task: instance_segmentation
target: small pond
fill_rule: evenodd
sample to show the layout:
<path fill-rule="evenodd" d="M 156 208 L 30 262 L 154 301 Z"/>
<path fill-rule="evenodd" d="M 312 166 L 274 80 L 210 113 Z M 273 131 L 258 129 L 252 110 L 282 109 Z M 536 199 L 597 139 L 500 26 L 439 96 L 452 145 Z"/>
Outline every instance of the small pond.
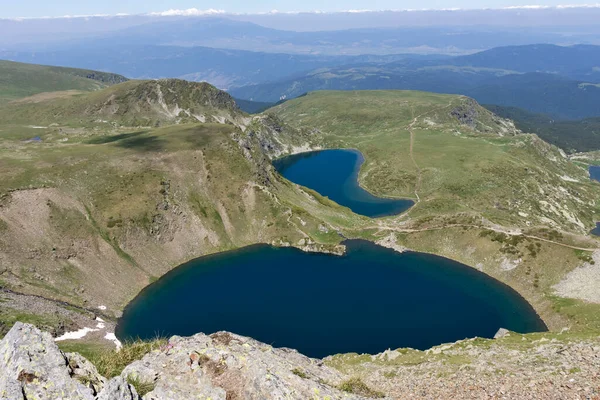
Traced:
<path fill-rule="evenodd" d="M 285 157 L 274 161 L 273 164 L 281 175 L 293 182 L 311 189 L 343 206 L 350 208 L 355 213 L 374 218 L 394 215 L 402 213 L 414 205 L 413 200 L 384 198 L 377 197 L 360 187 L 358 180 L 359 170 L 364 161 L 362 154 L 355 150 L 335 149 L 337 150 L 326 150 L 303 153 Z"/>
<path fill-rule="evenodd" d="M 590 166 L 589 169 L 590 179 L 600 182 L 600 166 Z M 594 229 L 590 232 L 591 234 L 596 236 L 600 236 L 600 223 L 596 223 L 596 228 Z"/>
<path fill-rule="evenodd" d="M 590 166 L 589 169 L 590 178 L 593 180 L 598 181 L 600 182 L 600 166 Z"/>
<path fill-rule="evenodd" d="M 511 288 L 468 266 L 434 255 L 411 252 L 401 254 L 365 241 L 353 240 L 345 242 L 349 250 L 345 256 L 306 253 L 293 248 L 275 248 L 263 244 L 200 258 L 178 267 L 145 289 L 126 308 L 117 328 L 117 335 L 121 340 L 174 335 L 192 335 L 199 332 L 210 333 L 225 330 L 252 337 L 277 347 L 290 347 L 314 358 L 345 352 L 377 353 L 389 348 L 411 347 L 421 349 L 474 336 L 492 337 L 501 326 L 519 332 L 544 331 L 546 327 L 530 305 Z"/>

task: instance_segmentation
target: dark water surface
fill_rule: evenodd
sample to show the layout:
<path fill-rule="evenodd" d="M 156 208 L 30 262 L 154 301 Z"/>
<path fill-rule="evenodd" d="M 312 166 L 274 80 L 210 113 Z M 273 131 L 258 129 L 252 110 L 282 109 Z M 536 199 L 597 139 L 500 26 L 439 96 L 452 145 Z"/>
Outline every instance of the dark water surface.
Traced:
<path fill-rule="evenodd" d="M 492 337 L 501 326 L 522 333 L 547 329 L 529 304 L 512 289 L 474 269 L 448 259 L 426 254 L 410 252 L 401 254 L 365 241 L 346 241 L 348 253 L 343 257 L 321 254 L 310 254 L 291 248 L 276 248 L 265 245 L 258 245 L 194 260 L 174 270 L 147 288 L 127 306 L 116 330 L 118 338 L 152 338 L 158 335 L 191 335 L 199 332 L 210 333 L 225 330 L 248 336 L 278 347 L 292 347 L 309 356 L 318 357 L 346 352 L 377 353 L 389 348 L 410 347 L 421 349 L 469 337 Z"/>
<path fill-rule="evenodd" d="M 274 161 L 273 164 L 280 174 L 292 182 L 309 188 L 345 207 L 350 208 L 353 212 L 373 218 L 400 214 L 414 205 L 413 200 L 403 199 L 392 199 L 376 197 L 359 186 L 358 181 L 359 171 L 364 159 L 360 152 L 353 150 L 344 150 L 336 149 L 303 153 L 285 157 Z"/>
<path fill-rule="evenodd" d="M 600 166 L 590 166 L 589 169 L 590 178 L 593 180 L 600 181 Z"/>
<path fill-rule="evenodd" d="M 596 236 L 600 236 L 600 222 L 597 222 L 596 224 L 596 228 L 595 228 L 591 231 L 590 232 L 591 234 Z"/>

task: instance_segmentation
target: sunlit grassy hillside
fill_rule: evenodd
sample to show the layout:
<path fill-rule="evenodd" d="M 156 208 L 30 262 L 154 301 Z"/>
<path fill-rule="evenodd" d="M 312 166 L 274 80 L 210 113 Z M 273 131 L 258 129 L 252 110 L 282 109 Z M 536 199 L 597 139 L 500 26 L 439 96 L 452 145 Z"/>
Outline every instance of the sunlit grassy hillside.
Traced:
<path fill-rule="evenodd" d="M 78 91 L 92 91 L 101 89 L 113 84 L 124 82 L 127 79 L 119 75 L 95 71 L 70 68 L 54 67 L 20 63 L 0 60 L 0 104 L 40 93 L 71 90 Z"/>

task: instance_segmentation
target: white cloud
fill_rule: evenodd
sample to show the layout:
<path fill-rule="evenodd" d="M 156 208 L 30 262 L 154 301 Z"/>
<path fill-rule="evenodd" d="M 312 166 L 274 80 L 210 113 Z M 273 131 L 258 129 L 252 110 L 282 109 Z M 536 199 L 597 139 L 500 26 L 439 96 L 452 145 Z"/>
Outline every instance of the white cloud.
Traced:
<path fill-rule="evenodd" d="M 508 10 L 515 9 L 528 9 L 532 10 L 547 9 L 561 9 L 584 8 L 600 8 L 600 3 L 593 4 L 576 4 L 568 5 L 570 4 L 562 5 L 551 6 L 543 5 L 529 5 L 511 6 L 502 8 Z"/>
<path fill-rule="evenodd" d="M 521 5 L 517 6 L 508 6 L 501 9 L 503 9 L 507 10 L 518 9 L 546 9 L 553 8 L 552 6 L 536 5 Z"/>
<path fill-rule="evenodd" d="M 162 16 L 200 16 L 223 15 L 266 15 L 289 14 L 341 14 L 346 13 L 350 14 L 365 13 L 392 12 L 416 12 L 439 11 L 451 11 L 502 10 L 543 10 L 554 9 L 559 10 L 566 9 L 589 8 L 600 8 L 600 3 L 592 3 L 588 4 L 569 4 L 549 6 L 550 5 L 532 4 L 528 5 L 510 6 L 499 8 L 442 8 L 404 9 L 379 10 L 359 9 L 354 9 L 335 11 L 324 11 L 320 10 L 304 11 L 287 11 L 273 10 L 264 12 L 244 13 L 227 12 L 221 9 L 211 9 L 201 10 L 196 8 L 182 9 L 171 9 L 160 12 L 153 12 L 146 14 L 125 14 L 121 13 L 117 14 L 70 15 L 58 16 L 2 18 L 7 20 L 20 21 L 35 19 L 64 19 L 87 18 L 109 18 L 133 16 L 133 15 Z"/>
<path fill-rule="evenodd" d="M 166 11 L 160 12 L 155 12 L 148 14 L 154 16 L 195 16 L 216 15 L 223 14 L 227 13 L 223 10 L 211 9 L 204 10 L 200 10 L 196 8 L 192 8 L 183 10 L 177 9 L 171 9 Z"/>
<path fill-rule="evenodd" d="M 324 14 L 328 13 L 320 10 L 302 11 L 282 11 L 275 9 L 273 9 L 273 10 L 265 12 L 245 13 L 230 13 L 233 15 L 286 15 L 309 14 Z"/>
<path fill-rule="evenodd" d="M 559 9 L 570 8 L 600 8 L 600 3 L 594 3 L 596 4 L 592 4 L 572 5 L 559 5 L 555 7 Z"/>

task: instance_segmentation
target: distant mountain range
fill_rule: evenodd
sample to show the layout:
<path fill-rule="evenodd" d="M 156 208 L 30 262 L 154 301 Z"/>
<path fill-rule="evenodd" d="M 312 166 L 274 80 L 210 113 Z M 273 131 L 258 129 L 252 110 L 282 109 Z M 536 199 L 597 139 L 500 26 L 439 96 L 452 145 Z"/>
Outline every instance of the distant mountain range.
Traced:
<path fill-rule="evenodd" d="M 218 48 L 294 54 L 346 55 L 415 53 L 416 54 L 447 54 L 456 55 L 465 54 L 505 45 L 523 45 L 537 43 L 600 43 L 600 31 L 597 42 L 594 35 L 586 33 L 586 37 L 568 38 L 564 34 L 539 30 L 530 30 L 466 26 L 455 27 L 439 26 L 404 26 L 380 28 L 361 28 L 308 32 L 273 29 L 245 21 L 236 21 L 224 18 L 210 18 L 200 19 L 188 18 L 186 19 L 157 21 L 152 23 L 139 25 L 108 33 L 92 39 L 95 43 L 105 41 L 122 44 L 184 46 L 201 46 Z"/>
<path fill-rule="evenodd" d="M 208 48 L 127 44 L 111 45 L 103 40 L 93 46 L 79 45 L 48 51 L 0 51 L 0 57 L 22 62 L 73 67 L 114 72 L 135 79 L 179 78 L 194 81 L 206 81 L 230 92 L 237 99 L 268 103 L 296 97 L 310 91 L 327 90 L 406 89 L 465 95 L 475 98 L 481 103 L 515 107 L 561 119 L 575 120 L 600 116 L 600 46 L 582 45 L 567 47 L 543 44 L 495 48 L 471 55 L 452 57 L 441 55 L 413 55 L 409 54 L 348 56 L 298 55 Z M 264 105 L 247 107 L 250 111 L 265 109 Z"/>
<path fill-rule="evenodd" d="M 466 95 L 474 98 L 481 103 L 520 107 L 531 112 L 547 114 L 557 119 L 579 119 L 600 115 L 600 46 L 582 46 L 564 47 L 552 45 L 530 45 L 498 48 L 467 56 L 434 60 L 405 59 L 389 63 L 349 64 L 339 67 L 318 69 L 305 74 L 278 81 L 232 89 L 231 94 L 238 98 L 264 102 L 272 102 L 295 97 L 307 92 L 319 90 L 407 89 Z"/>
<path fill-rule="evenodd" d="M 297 55 L 253 52 L 240 50 L 230 50 L 201 47 L 186 47 L 124 44 L 114 45 L 104 42 L 95 46 L 79 45 L 52 51 L 0 51 L 0 58 L 23 62 L 49 65 L 66 66 L 116 72 L 135 79 L 181 78 L 193 81 L 207 81 L 221 89 L 273 81 L 304 73 L 311 70 L 348 64 L 354 64 L 390 62 L 409 58 L 415 58 L 423 61 L 438 58 L 434 56 L 397 55 L 381 56 L 339 56 Z"/>
<path fill-rule="evenodd" d="M 447 63 L 454 65 L 504 69 L 522 72 L 543 72 L 563 75 L 570 78 L 584 80 L 600 80 L 600 47 L 591 45 L 558 46 L 549 44 L 536 44 L 524 46 L 509 46 L 496 48 L 470 55 L 453 58 Z"/>
<path fill-rule="evenodd" d="M 46 51 L 86 45 L 92 48 L 109 44 L 191 46 L 246 50 L 274 53 L 336 55 L 389 54 L 405 53 L 462 55 L 501 46 L 543 43 L 563 44 L 600 44 L 600 29 L 597 22 L 600 17 L 600 8 L 537 10 L 496 10 L 330 13 L 316 14 L 312 13 L 256 15 L 233 15 L 229 14 L 201 16 L 171 15 L 93 16 L 82 18 L 0 19 L 0 49 L 18 51 Z"/>

